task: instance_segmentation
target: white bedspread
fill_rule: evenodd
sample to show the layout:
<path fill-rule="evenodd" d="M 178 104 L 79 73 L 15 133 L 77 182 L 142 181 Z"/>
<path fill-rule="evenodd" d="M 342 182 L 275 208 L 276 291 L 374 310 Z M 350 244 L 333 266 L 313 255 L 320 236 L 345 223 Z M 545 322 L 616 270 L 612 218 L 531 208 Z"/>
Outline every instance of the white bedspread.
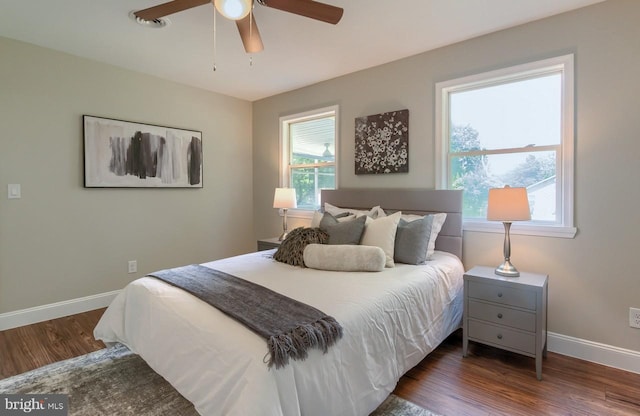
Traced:
<path fill-rule="evenodd" d="M 191 402 L 202 415 L 320 415 L 368 415 L 387 397 L 403 374 L 418 363 L 448 335 L 460 325 L 462 313 L 462 264 L 454 255 L 436 251 L 435 260 L 421 266 L 398 264 L 379 273 L 331 272 L 301 268 L 279 263 L 270 258 L 274 251 L 263 251 L 203 264 L 264 286 L 315 307 L 337 319 L 343 327 L 344 337 L 325 354 L 313 349 L 306 361 L 295 361 L 281 369 L 269 369 L 263 360 L 267 352 L 266 341 L 216 309 L 181 290 L 153 278 L 145 277 L 130 283 L 112 302 L 94 331 L 95 337 L 106 342 L 121 342 L 139 355 Z"/>

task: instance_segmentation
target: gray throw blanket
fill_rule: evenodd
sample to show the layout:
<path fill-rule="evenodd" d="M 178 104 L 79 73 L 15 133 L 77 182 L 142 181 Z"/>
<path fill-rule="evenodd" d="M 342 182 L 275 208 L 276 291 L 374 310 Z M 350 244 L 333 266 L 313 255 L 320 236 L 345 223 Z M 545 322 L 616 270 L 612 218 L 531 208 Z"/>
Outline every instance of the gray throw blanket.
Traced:
<path fill-rule="evenodd" d="M 274 366 L 280 368 L 288 364 L 290 358 L 297 360 L 304 360 L 308 354 L 307 350 L 312 347 L 321 349 L 326 353 L 328 348 L 342 337 L 342 328 L 336 320 L 315 308 L 259 285 L 217 270 L 198 265 L 191 265 L 155 272 L 149 275 L 186 291 L 206 302 L 243 324 L 267 340 L 270 357 L 267 362 L 269 367 Z"/>

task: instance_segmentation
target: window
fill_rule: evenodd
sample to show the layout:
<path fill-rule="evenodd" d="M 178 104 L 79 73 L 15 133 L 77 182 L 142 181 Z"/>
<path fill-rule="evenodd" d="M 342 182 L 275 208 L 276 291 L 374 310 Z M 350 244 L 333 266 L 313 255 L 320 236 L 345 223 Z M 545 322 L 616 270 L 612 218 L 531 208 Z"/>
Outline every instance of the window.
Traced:
<path fill-rule="evenodd" d="M 320 189 L 336 189 L 337 180 L 337 132 L 338 106 L 333 106 L 300 114 L 280 118 L 281 130 L 281 186 L 296 188 L 298 210 L 317 210 L 320 206 Z"/>
<path fill-rule="evenodd" d="M 576 234 L 573 225 L 573 87 L 573 54 L 440 83 L 436 84 L 436 174 L 439 187 L 447 189 L 464 189 L 463 216 L 465 229 L 479 231 L 504 230 L 501 224 L 486 221 L 488 189 L 507 185 L 527 188 L 532 218 L 529 222 L 516 224 L 515 233 L 572 237 Z"/>

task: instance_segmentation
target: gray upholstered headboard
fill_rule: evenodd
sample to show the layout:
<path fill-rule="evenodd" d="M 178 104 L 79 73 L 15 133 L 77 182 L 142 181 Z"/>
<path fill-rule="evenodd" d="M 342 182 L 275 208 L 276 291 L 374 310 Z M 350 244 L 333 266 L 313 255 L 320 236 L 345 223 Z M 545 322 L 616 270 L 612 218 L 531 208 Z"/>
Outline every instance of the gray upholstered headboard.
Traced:
<path fill-rule="evenodd" d="M 326 202 L 339 207 L 358 209 L 368 209 L 378 205 L 387 211 L 401 211 L 408 214 L 420 214 L 446 212 L 448 216 L 436 241 L 436 250 L 450 252 L 462 259 L 462 190 L 408 189 L 342 189 L 335 190 L 321 190 L 321 197 L 322 207 Z"/>

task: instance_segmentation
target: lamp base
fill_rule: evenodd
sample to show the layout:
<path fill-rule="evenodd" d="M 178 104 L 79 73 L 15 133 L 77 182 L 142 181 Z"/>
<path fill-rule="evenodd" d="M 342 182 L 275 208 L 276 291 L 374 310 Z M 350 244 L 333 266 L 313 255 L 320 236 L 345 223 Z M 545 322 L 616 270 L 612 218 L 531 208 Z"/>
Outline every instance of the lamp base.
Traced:
<path fill-rule="evenodd" d="M 505 277 L 509 277 L 513 278 L 515 277 L 519 277 L 520 275 L 519 271 L 510 263 L 509 259 L 505 259 L 505 261 L 499 266 L 495 269 L 495 274 L 500 275 Z"/>
<path fill-rule="evenodd" d="M 287 218 L 287 213 L 288 209 L 286 208 L 282 208 L 283 212 L 283 232 L 281 236 L 279 237 L 279 241 L 282 241 L 286 239 L 288 235 Z"/>

